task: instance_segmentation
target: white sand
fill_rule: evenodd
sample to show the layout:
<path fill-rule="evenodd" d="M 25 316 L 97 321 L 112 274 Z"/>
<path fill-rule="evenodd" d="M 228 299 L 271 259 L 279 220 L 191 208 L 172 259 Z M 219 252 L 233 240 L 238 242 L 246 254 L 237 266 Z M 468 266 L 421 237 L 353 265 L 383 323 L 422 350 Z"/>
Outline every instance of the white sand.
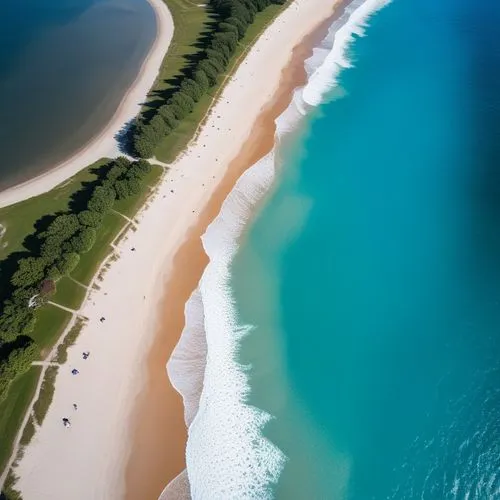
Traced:
<path fill-rule="evenodd" d="M 154 337 L 158 305 L 176 251 L 224 175 L 230 161 L 237 155 L 261 109 L 271 98 L 279 83 L 281 71 L 290 58 L 293 47 L 320 22 L 331 14 L 335 0 L 296 0 L 273 24 L 259 40 L 224 91 L 197 141 L 173 166 L 160 186 L 155 199 L 137 218 L 139 222 L 137 232 L 130 231 L 117 248 L 120 257 L 105 274 L 99 291 L 93 291 L 80 312 L 89 318 L 75 346 L 69 350 L 68 362 L 59 370 L 53 402 L 43 424 L 28 447 L 15 472 L 20 477 L 17 486 L 26 500 L 49 498 L 53 500 L 119 499 L 124 497 L 126 463 L 130 452 L 130 433 L 134 401 L 145 381 L 147 353 Z M 62 417 L 70 417 L 72 424 L 70 429 L 63 428 Z M 80 353 L 86 350 L 91 352 L 90 358 L 84 362 Z M 70 370 L 76 366 L 81 372 L 73 377 Z M 74 401 L 79 405 L 77 412 L 71 407 Z M 98 320 L 101 316 L 107 317 L 103 324 Z"/>
<path fill-rule="evenodd" d="M 153 45 L 137 77 L 120 104 L 111 120 L 100 134 L 93 139 L 70 158 L 49 171 L 23 183 L 19 184 L 0 193 L 0 208 L 43 193 L 48 191 L 89 165 L 104 157 L 115 157 L 120 155 L 119 144 L 115 138 L 118 132 L 137 115 L 157 77 L 163 59 L 172 39 L 174 28 L 172 16 L 163 0 L 148 0 L 154 9 L 157 17 L 157 35 Z"/>

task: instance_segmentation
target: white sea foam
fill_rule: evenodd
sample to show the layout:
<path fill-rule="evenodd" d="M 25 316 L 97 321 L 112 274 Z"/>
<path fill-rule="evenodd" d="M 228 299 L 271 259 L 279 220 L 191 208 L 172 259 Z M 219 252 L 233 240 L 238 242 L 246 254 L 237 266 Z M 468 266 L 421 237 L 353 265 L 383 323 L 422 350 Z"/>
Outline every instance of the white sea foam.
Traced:
<path fill-rule="evenodd" d="M 189 431 L 186 453 L 187 469 L 192 498 L 197 499 L 265 499 L 271 496 L 270 486 L 277 481 L 286 459 L 283 453 L 262 435 L 262 428 L 272 416 L 246 403 L 249 387 L 246 369 L 237 362 L 240 339 L 251 327 L 238 324 L 230 283 L 230 264 L 238 248 L 238 241 L 256 205 L 268 190 L 274 178 L 277 158 L 274 150 L 243 174 L 224 203 L 218 216 L 208 228 L 202 239 L 209 263 L 197 288 L 185 306 L 186 325 L 181 338 L 168 364 L 168 373 L 174 386 L 184 396 L 185 418 Z M 321 103 L 328 91 L 334 87 L 339 72 L 350 64 L 345 55 L 354 34 L 362 36 L 369 15 L 387 4 L 390 0 L 367 0 L 363 2 L 355 0 L 341 17 L 332 25 L 327 36 L 304 65 L 309 78 L 305 87 L 296 90 L 291 104 L 277 120 L 277 139 L 296 127 L 308 110 Z"/>
<path fill-rule="evenodd" d="M 303 100 L 310 105 L 317 106 L 322 102 L 326 94 L 337 85 L 337 78 L 341 71 L 352 66 L 347 54 L 349 46 L 357 37 L 364 36 L 368 19 L 375 13 L 389 3 L 392 0 L 355 0 L 348 6 L 343 14 L 330 27 L 328 35 L 319 47 L 314 50 L 314 54 L 306 63 L 306 70 L 309 76 L 308 82 L 303 91 Z"/>

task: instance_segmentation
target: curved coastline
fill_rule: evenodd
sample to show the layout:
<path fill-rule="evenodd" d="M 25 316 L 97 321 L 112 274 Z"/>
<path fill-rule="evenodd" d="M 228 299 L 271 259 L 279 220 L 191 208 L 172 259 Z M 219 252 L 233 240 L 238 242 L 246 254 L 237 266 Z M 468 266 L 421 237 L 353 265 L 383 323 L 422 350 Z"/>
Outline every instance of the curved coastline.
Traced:
<path fill-rule="evenodd" d="M 334 18 L 325 39 L 314 49 L 313 54 L 304 64 L 307 78 L 304 86 L 295 90 L 292 102 L 276 119 L 276 143 L 269 153 L 244 172 L 224 202 L 219 213 L 202 236 L 203 248 L 209 260 L 198 285 L 185 306 L 185 330 L 167 365 L 170 380 L 184 398 L 186 424 L 188 428 L 187 459 L 187 471 L 191 492 L 196 498 L 214 494 L 222 496 L 228 493 L 227 486 L 241 498 L 271 498 L 272 484 L 277 481 L 286 459 L 282 452 L 262 434 L 262 428 L 272 416 L 261 410 L 245 403 L 249 389 L 247 369 L 238 363 L 237 356 L 240 339 L 253 327 L 238 323 L 230 282 L 230 264 L 238 248 L 239 240 L 256 206 L 271 186 L 279 159 L 274 153 L 280 137 L 295 128 L 310 107 L 316 107 L 336 84 L 336 76 L 343 68 L 351 66 L 344 54 L 355 34 L 362 37 L 366 20 L 375 12 L 387 4 L 389 0 L 355 0 L 347 3 Z M 165 488 L 162 500 L 178 497 L 178 478 Z M 200 369 L 200 358 L 206 358 L 206 365 Z M 219 473 L 213 474 L 215 464 Z"/>
<path fill-rule="evenodd" d="M 154 338 L 159 326 L 163 326 L 165 334 L 177 340 L 179 332 L 160 322 L 160 304 L 167 280 L 176 266 L 177 253 L 226 175 L 230 164 L 251 137 L 253 125 L 278 88 L 282 71 L 289 60 L 293 48 L 322 21 L 332 15 L 334 0 L 313 0 L 307 3 L 297 0 L 265 31 L 234 74 L 212 110 L 197 139 L 171 167 L 168 174 L 158 186 L 155 194 L 135 218 L 136 228 L 123 234 L 115 249 L 116 260 L 99 279 L 99 288 L 91 289 L 79 313 L 88 318 L 74 346 L 68 349 L 67 367 L 81 366 L 81 351 L 90 350 L 93 355 L 85 362 L 83 375 L 75 379 L 68 368 L 60 371 L 56 379 L 54 397 L 44 421 L 13 471 L 19 479 L 15 486 L 27 497 L 70 498 L 127 498 L 126 467 L 137 452 L 131 437 L 137 423 L 136 409 L 141 403 L 140 397 L 148 380 L 147 360 L 149 352 L 155 348 Z M 74 399 L 78 397 L 78 414 L 74 416 L 70 432 L 60 425 L 60 419 Z M 166 382 L 165 357 L 161 380 Z M 265 73 L 267 79 L 257 79 L 253 75 Z M 106 316 L 105 324 L 99 321 L 104 312 Z M 162 442 L 163 446 L 168 449 L 168 442 Z"/>
<path fill-rule="evenodd" d="M 7 206 L 46 192 L 50 190 L 87 166 L 104 157 L 115 157 L 120 155 L 119 145 L 115 137 L 140 111 L 141 107 L 157 77 L 164 57 L 170 45 L 174 30 L 173 18 L 164 0 L 147 0 L 153 9 L 156 17 L 157 31 L 155 39 L 148 54 L 140 68 L 136 78 L 123 97 L 111 120 L 91 139 L 68 158 L 46 172 L 31 179 L 0 192 L 0 208 Z"/>

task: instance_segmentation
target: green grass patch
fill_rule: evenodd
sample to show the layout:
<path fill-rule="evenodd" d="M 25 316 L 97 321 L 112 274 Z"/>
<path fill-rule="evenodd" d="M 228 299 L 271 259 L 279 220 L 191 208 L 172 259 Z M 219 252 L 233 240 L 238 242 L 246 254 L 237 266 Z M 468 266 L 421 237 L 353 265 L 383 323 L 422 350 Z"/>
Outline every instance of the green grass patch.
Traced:
<path fill-rule="evenodd" d="M 74 325 L 69 331 L 62 342 L 58 347 L 55 361 L 62 364 L 67 362 L 67 349 L 73 345 L 74 345 L 86 321 L 81 318 L 82 317 L 77 317 Z"/>
<path fill-rule="evenodd" d="M 53 346 L 61 335 L 70 320 L 72 315 L 68 312 L 50 304 L 46 304 L 37 311 L 37 320 L 34 331 L 32 332 L 31 336 L 37 343 L 41 350 L 41 357 L 42 359 L 47 356 Z"/>
<path fill-rule="evenodd" d="M 186 117 L 173 132 L 166 136 L 155 151 L 156 157 L 163 162 L 168 163 L 172 162 L 183 151 L 194 136 L 200 124 L 205 118 L 211 106 L 216 100 L 229 80 L 228 76 L 232 75 L 243 60 L 245 55 L 272 21 L 277 17 L 279 13 L 285 9 L 288 5 L 281 5 L 273 4 L 257 14 L 253 23 L 249 27 L 243 39 L 239 41 L 237 48 L 228 66 L 227 72 L 219 77 L 218 83 L 197 104 L 193 112 Z"/>
<path fill-rule="evenodd" d="M 59 368 L 56 366 L 49 366 L 46 370 L 44 378 L 38 398 L 33 407 L 35 420 L 38 425 L 41 425 L 48 411 L 50 405 L 53 399 L 55 388 L 55 381 Z"/>
<path fill-rule="evenodd" d="M 87 291 L 86 288 L 67 277 L 63 277 L 58 281 L 56 286 L 57 288 L 56 293 L 51 297 L 51 301 L 66 307 L 77 310 L 80 306 L 84 298 Z"/>
<path fill-rule="evenodd" d="M 0 471 L 3 471 L 12 452 L 14 441 L 27 409 L 34 395 L 42 367 L 38 366 L 33 366 L 24 374 L 13 381 L 11 385 L 6 399 L 0 403 Z"/>
<path fill-rule="evenodd" d="M 69 203 L 73 194 L 80 190 L 87 182 L 91 182 L 97 179 L 97 175 L 91 171 L 110 160 L 102 159 L 81 171 L 69 179 L 63 182 L 47 193 L 40 195 L 0 209 L 0 223 L 6 230 L 0 242 L 0 260 L 4 259 L 9 254 L 16 251 L 26 250 L 23 244 L 26 237 L 35 232 L 35 224 L 42 216 L 51 215 L 68 210 Z"/>

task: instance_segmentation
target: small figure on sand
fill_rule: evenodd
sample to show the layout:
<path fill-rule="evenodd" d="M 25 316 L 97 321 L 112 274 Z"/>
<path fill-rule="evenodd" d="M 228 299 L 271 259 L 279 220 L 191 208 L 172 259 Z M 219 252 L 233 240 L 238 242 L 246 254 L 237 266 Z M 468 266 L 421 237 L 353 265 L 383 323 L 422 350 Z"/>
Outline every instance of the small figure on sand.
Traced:
<path fill-rule="evenodd" d="M 101 323 L 105 321 L 105 317 L 103 315 L 100 319 L 100 321 Z"/>
<path fill-rule="evenodd" d="M 73 368 L 71 372 L 74 376 L 75 375 L 79 374 L 79 371 L 78 370 L 74 368 L 74 370 Z"/>
<path fill-rule="evenodd" d="M 89 355 L 90 355 L 90 351 L 86 351 L 82 353 L 82 356 L 84 360 L 88 359 Z"/>
<path fill-rule="evenodd" d="M 69 419 L 67 418 L 63 418 L 62 421 L 63 421 L 63 425 L 67 428 L 71 427 L 71 424 Z"/>
<path fill-rule="evenodd" d="M 79 408 L 78 407 L 76 403 L 73 403 L 73 407 L 75 411 Z"/>
<path fill-rule="evenodd" d="M 131 251 L 135 251 L 136 250 L 134 246 L 133 248 L 132 246 Z"/>

